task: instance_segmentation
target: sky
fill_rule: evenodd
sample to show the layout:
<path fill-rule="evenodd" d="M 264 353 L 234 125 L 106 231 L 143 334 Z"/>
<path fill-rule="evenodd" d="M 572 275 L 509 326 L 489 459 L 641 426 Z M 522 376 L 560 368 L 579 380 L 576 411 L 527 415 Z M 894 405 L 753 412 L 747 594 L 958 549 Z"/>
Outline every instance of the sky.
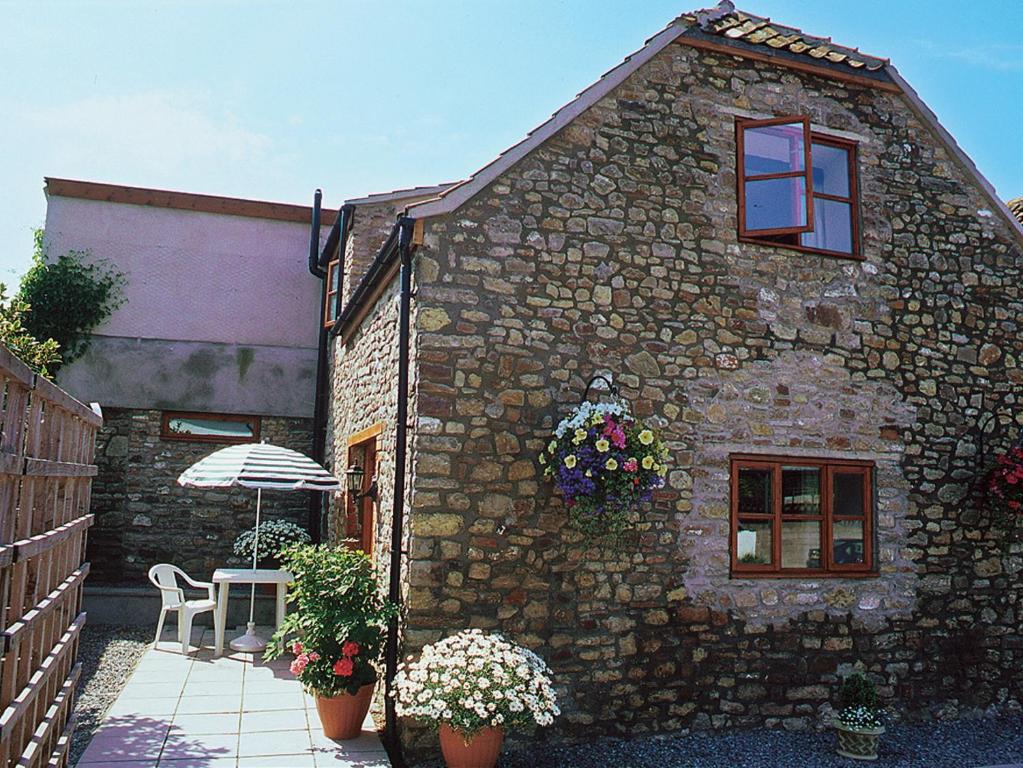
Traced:
<path fill-rule="evenodd" d="M 44 175 L 305 204 L 319 186 L 331 208 L 352 196 L 463 178 L 514 143 L 680 13 L 697 6 L 698 0 L 245 0 L 0 0 L 0 281 L 13 284 L 30 263 L 33 230 L 45 220 Z M 1018 127 L 1023 121 L 1023 1 L 1013 0 L 741 0 L 738 7 L 892 60 L 1005 199 L 1023 195 L 1023 157 Z"/>

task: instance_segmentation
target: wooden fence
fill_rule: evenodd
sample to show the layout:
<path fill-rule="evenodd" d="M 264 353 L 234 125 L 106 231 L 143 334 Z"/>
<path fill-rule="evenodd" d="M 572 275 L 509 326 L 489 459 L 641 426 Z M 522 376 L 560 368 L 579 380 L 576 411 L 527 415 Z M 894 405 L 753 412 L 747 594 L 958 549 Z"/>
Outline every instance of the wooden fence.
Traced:
<path fill-rule="evenodd" d="M 35 374 L 0 344 L 0 586 L 0 768 L 48 766 L 62 768 L 68 764 L 68 748 L 74 725 L 72 710 L 81 665 L 76 663 L 79 636 L 86 617 L 82 610 L 82 585 L 89 569 L 85 559 L 86 533 L 93 520 L 89 511 L 96 434 L 103 418 L 44 378 Z"/>

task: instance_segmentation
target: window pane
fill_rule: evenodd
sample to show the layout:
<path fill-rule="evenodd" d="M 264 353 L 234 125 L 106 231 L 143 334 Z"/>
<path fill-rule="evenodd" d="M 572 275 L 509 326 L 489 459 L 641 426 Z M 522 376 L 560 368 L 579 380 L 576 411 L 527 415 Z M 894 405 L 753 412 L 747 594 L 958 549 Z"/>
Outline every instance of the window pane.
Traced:
<path fill-rule="evenodd" d="M 738 526 L 736 558 L 740 564 L 749 565 L 770 565 L 772 557 L 772 521 L 740 521 Z"/>
<path fill-rule="evenodd" d="M 254 425 L 249 422 L 186 417 L 176 417 L 168 420 L 168 429 L 171 433 L 185 435 L 221 437 L 235 439 L 254 438 Z"/>
<path fill-rule="evenodd" d="M 833 514 L 837 516 L 863 516 L 865 510 L 864 497 L 864 475 L 858 474 L 835 472 L 833 478 Z"/>
<path fill-rule="evenodd" d="M 814 198 L 814 226 L 813 231 L 801 234 L 801 244 L 806 247 L 845 253 L 852 253 L 853 247 L 852 237 L 851 204 L 819 198 Z"/>
<path fill-rule="evenodd" d="M 738 491 L 738 511 L 739 515 L 754 514 L 769 514 L 773 513 L 772 504 L 773 495 L 772 484 L 773 471 L 769 469 L 755 469 L 745 468 L 739 470 Z"/>
<path fill-rule="evenodd" d="M 784 521 L 782 525 L 781 539 L 782 553 L 782 568 L 821 568 L 820 537 L 820 521 Z"/>
<path fill-rule="evenodd" d="M 331 264 L 330 269 L 331 273 L 330 278 L 330 292 L 337 292 L 339 285 L 340 271 L 336 262 Z"/>
<path fill-rule="evenodd" d="M 806 226 L 807 220 L 805 180 L 802 176 L 746 182 L 745 203 L 745 225 L 747 231 L 765 230 Z"/>
<path fill-rule="evenodd" d="M 829 145 L 813 144 L 811 150 L 812 156 L 813 184 L 814 192 L 844 197 L 850 197 L 848 154 L 847 150 Z"/>
<path fill-rule="evenodd" d="M 747 177 L 764 174 L 804 171 L 805 165 L 804 123 L 799 122 L 743 130 L 744 156 L 744 172 Z"/>
<path fill-rule="evenodd" d="M 849 564 L 864 564 L 864 533 L 862 520 L 835 520 L 832 527 L 833 535 L 833 561 L 836 565 Z"/>
<path fill-rule="evenodd" d="M 816 515 L 821 514 L 820 481 L 820 472 L 817 468 L 807 467 L 782 467 L 782 515 Z"/>

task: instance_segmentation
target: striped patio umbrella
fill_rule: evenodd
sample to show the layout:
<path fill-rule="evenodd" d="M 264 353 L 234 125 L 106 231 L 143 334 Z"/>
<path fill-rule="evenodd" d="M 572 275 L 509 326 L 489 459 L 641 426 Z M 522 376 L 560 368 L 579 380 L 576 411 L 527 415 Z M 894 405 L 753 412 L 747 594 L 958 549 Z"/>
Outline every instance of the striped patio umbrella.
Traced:
<path fill-rule="evenodd" d="M 178 481 L 181 486 L 204 488 L 240 486 L 257 490 L 257 503 L 252 565 L 254 571 L 257 566 L 262 490 L 299 491 L 303 490 L 324 492 L 342 489 L 341 482 L 320 465 L 301 453 L 264 442 L 229 446 L 214 452 L 194 464 L 179 476 Z M 246 634 L 230 642 L 232 649 L 257 653 L 265 648 L 266 642 L 254 634 L 254 606 L 255 586 L 253 582 L 250 595 L 250 613 Z"/>

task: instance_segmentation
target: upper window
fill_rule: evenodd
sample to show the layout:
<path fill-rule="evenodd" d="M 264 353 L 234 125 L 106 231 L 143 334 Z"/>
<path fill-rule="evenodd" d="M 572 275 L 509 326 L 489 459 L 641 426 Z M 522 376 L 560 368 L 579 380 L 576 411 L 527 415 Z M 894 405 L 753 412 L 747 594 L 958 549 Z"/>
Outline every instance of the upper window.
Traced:
<path fill-rule="evenodd" d="M 340 261 L 336 259 L 329 263 L 326 281 L 326 293 L 324 326 L 328 327 L 332 326 L 336 319 L 337 315 L 338 296 L 341 276 Z"/>
<path fill-rule="evenodd" d="M 161 437 L 165 439 L 225 443 L 241 443 L 258 442 L 260 433 L 260 418 L 255 416 L 172 412 L 164 412 L 161 427 Z"/>
<path fill-rule="evenodd" d="M 858 257 L 858 230 L 855 176 L 855 143 L 812 133 L 807 117 L 789 117 L 769 120 L 741 120 L 737 122 L 739 206 L 739 235 L 742 240 L 768 243 L 808 251 Z"/>
<path fill-rule="evenodd" d="M 872 465 L 865 462 L 732 457 L 731 564 L 734 575 L 754 576 L 847 574 L 873 571 L 872 533 L 873 518 Z"/>

